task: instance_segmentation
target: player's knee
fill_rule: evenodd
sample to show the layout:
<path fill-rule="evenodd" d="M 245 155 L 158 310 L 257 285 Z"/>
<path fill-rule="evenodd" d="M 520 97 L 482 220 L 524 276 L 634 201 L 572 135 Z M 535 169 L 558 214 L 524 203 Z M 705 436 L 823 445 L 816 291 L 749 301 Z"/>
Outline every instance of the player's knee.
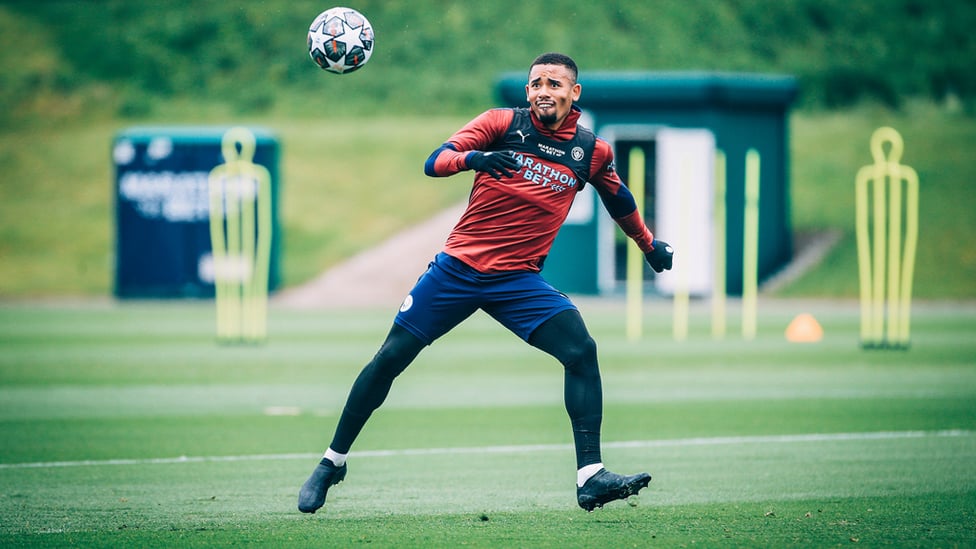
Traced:
<path fill-rule="evenodd" d="M 571 372 L 580 375 L 598 375 L 597 346 L 595 340 L 588 336 L 577 340 L 569 341 L 564 351 L 562 362 L 565 368 Z"/>
<path fill-rule="evenodd" d="M 396 326 L 390 333 L 374 357 L 369 366 L 378 374 L 386 377 L 393 378 L 399 375 L 413 360 L 422 349 L 424 344 L 409 332 Z"/>

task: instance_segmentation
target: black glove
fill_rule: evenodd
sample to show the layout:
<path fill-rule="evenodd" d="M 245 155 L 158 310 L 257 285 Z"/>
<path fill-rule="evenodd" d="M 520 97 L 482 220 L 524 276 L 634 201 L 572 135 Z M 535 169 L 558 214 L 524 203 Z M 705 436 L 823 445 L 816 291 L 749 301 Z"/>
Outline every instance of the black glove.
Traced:
<path fill-rule="evenodd" d="M 470 155 L 467 160 L 467 164 L 469 168 L 486 173 L 496 179 L 500 180 L 502 176 L 511 177 L 521 166 L 517 159 L 514 157 L 511 151 L 505 151 L 485 152 L 477 151 Z"/>
<path fill-rule="evenodd" d="M 665 270 L 671 270 L 673 261 L 673 248 L 665 242 L 654 239 L 652 242 L 653 250 L 649 252 L 645 253 L 645 258 L 648 263 L 656 273 L 660 273 Z"/>

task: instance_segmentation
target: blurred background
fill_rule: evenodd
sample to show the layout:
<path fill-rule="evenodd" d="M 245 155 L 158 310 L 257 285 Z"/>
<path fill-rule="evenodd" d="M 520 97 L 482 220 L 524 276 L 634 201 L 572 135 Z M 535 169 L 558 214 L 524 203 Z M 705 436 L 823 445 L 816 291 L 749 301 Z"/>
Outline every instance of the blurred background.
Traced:
<path fill-rule="evenodd" d="M 952 0 L 740 0 L 549 2 L 358 1 L 348 4 L 370 18 L 377 46 L 367 67 L 342 77 L 319 70 L 307 54 L 306 31 L 314 16 L 332 5 L 306 1 L 195 2 L 192 9 L 177 1 L 6 1 L 0 2 L 0 274 L 0 299 L 111 296 L 115 246 L 112 139 L 121 129 L 141 125 L 256 125 L 270 129 L 280 141 L 281 288 L 299 287 L 345 259 L 465 199 L 470 179 L 430 180 L 421 172 L 425 157 L 468 119 L 499 103 L 496 85 L 501 74 L 524 70 L 541 51 L 563 51 L 576 59 L 585 78 L 587 71 L 717 71 L 795 75 L 799 90 L 789 114 L 791 222 L 797 234 L 839 234 L 837 242 L 816 266 L 773 292 L 789 297 L 857 297 L 858 288 L 854 222 L 854 177 L 861 166 L 872 163 L 868 140 L 877 126 L 892 125 L 906 140 L 902 162 L 918 170 L 920 181 L 920 236 L 914 294 L 923 299 L 976 298 L 976 212 L 971 186 L 976 177 L 976 70 L 976 2 Z"/>

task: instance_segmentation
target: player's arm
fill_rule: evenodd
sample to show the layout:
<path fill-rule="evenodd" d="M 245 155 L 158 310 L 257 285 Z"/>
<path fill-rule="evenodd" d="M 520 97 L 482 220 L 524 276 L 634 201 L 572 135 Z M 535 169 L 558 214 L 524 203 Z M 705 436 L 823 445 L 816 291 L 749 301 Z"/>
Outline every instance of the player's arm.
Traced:
<path fill-rule="evenodd" d="M 464 151 L 457 151 L 457 145 L 451 142 L 445 142 L 428 157 L 424 166 L 424 171 L 427 176 L 434 177 L 446 177 L 458 173 L 467 169 L 465 158 L 468 153 Z"/>
<path fill-rule="evenodd" d="M 614 167 L 612 151 L 606 142 L 598 139 L 591 171 L 594 175 L 591 180 L 609 214 L 624 233 L 636 243 L 655 272 L 672 269 L 673 248 L 665 242 L 656 239 L 645 223 L 632 194 L 619 177 Z"/>
<path fill-rule="evenodd" d="M 486 151 L 493 142 L 502 137 L 512 120 L 513 113 L 512 109 L 492 109 L 481 114 L 458 131 L 427 158 L 424 167 L 425 174 L 432 177 L 445 177 L 467 170 L 475 170 L 485 172 L 499 180 L 502 176 L 511 177 L 513 171 L 517 171 L 518 163 L 510 153 Z"/>

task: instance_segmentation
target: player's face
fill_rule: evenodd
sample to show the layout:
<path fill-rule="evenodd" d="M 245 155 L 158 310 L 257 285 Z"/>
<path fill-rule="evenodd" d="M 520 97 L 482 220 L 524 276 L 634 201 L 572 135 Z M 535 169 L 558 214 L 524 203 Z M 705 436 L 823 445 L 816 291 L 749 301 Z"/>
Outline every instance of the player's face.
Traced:
<path fill-rule="evenodd" d="M 573 102 L 579 98 L 582 87 L 576 82 L 570 69 L 561 65 L 534 65 L 530 70 L 528 83 L 526 87 L 527 99 L 533 112 L 549 129 L 557 130 L 571 110 Z"/>

